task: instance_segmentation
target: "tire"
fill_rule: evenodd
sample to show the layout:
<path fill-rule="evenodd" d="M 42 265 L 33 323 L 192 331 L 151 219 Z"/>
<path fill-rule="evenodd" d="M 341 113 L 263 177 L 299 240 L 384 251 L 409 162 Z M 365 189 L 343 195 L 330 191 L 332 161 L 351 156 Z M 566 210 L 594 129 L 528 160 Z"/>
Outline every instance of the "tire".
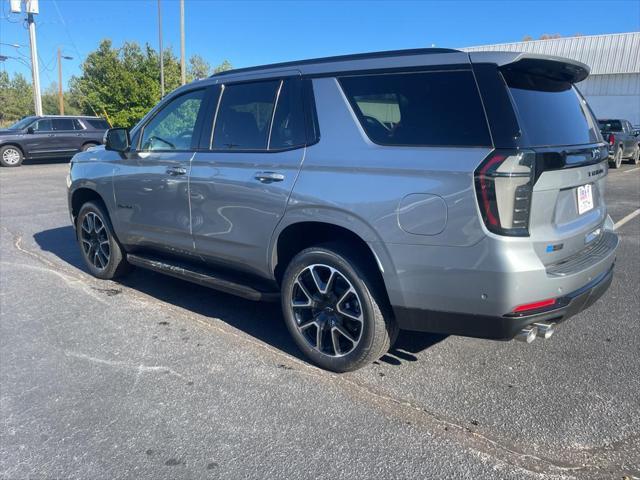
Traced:
<path fill-rule="evenodd" d="M 92 143 L 90 142 L 83 145 L 82 144 L 81 150 L 82 152 L 86 151 L 90 148 L 94 147 L 98 145 L 97 143 Z"/>
<path fill-rule="evenodd" d="M 638 146 L 637 144 L 634 154 L 630 157 L 631 163 L 631 164 L 636 165 L 640 164 L 640 144 Z"/>
<path fill-rule="evenodd" d="M 21 165 L 24 159 L 24 156 L 19 148 L 13 145 L 7 145 L 0 148 L 0 165 L 3 167 L 17 167 Z"/>
<path fill-rule="evenodd" d="M 286 325 L 299 348 L 311 362 L 322 368 L 337 372 L 353 371 L 378 359 L 388 351 L 398 334 L 398 327 L 392 315 L 381 284 L 370 267 L 352 250 L 340 245 L 324 245 L 306 249 L 297 254 L 289 264 L 283 276 L 282 289 L 282 308 Z"/>
<path fill-rule="evenodd" d="M 101 279 L 115 279 L 127 273 L 131 268 L 126 259 L 126 254 L 113 232 L 113 228 L 105 208 L 97 202 L 87 202 L 81 208 L 76 220 L 76 233 L 82 257 L 90 272 L 94 276 Z"/>
<path fill-rule="evenodd" d="M 611 167 L 616 169 L 620 168 L 620 167 L 622 163 L 622 148 L 618 148 L 611 163 Z"/>

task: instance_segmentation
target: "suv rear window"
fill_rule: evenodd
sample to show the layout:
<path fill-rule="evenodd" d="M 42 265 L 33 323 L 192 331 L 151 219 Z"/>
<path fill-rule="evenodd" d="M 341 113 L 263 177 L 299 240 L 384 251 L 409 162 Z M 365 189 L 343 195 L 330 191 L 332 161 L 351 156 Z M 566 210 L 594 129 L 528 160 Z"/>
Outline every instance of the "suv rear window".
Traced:
<path fill-rule="evenodd" d="M 99 119 L 88 119 L 86 118 L 82 121 L 88 123 L 89 125 L 95 129 L 103 130 L 104 129 L 110 129 L 109 124 L 105 121 L 107 120 Z"/>
<path fill-rule="evenodd" d="M 604 132 L 623 132 L 622 122 L 619 120 L 599 120 L 598 122 L 600 130 Z"/>
<path fill-rule="evenodd" d="M 531 146 L 543 146 L 576 145 L 599 142 L 596 123 L 587 104 L 571 83 L 554 80 L 520 71 L 506 70 L 503 75 L 510 92 L 522 131 Z"/>
<path fill-rule="evenodd" d="M 369 138 L 376 144 L 402 146 L 490 146 L 491 142 L 484 112 L 474 78 L 470 71 L 450 71 L 365 75 L 343 77 L 339 79 L 341 85 Z"/>

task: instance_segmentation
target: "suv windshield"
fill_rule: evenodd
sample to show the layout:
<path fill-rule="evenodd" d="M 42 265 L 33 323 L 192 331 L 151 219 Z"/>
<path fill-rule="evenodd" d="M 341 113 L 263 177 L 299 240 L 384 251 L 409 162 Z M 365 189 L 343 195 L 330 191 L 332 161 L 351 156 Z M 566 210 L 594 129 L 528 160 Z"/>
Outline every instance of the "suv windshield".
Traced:
<path fill-rule="evenodd" d="M 623 128 L 622 127 L 622 122 L 619 120 L 599 120 L 598 122 L 600 130 L 603 132 L 622 132 Z"/>
<path fill-rule="evenodd" d="M 518 117 L 522 132 L 532 147 L 539 146 L 578 145 L 600 142 L 596 123 L 587 104 L 571 83 L 567 82 L 554 80 L 525 72 L 506 69 L 503 74 L 511 95 Z"/>
<path fill-rule="evenodd" d="M 21 130 L 27 127 L 33 121 L 35 117 L 26 117 L 8 127 L 7 128 L 7 129 L 12 130 Z"/>

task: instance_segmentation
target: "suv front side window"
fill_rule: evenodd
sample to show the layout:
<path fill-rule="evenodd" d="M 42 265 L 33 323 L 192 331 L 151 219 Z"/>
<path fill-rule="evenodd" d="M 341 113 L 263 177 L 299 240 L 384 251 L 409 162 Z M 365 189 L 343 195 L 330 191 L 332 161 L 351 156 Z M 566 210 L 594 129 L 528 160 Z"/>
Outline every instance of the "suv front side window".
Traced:
<path fill-rule="evenodd" d="M 172 100 L 146 124 L 143 131 L 140 149 L 144 151 L 157 151 L 188 150 L 192 149 L 192 140 L 198 116 L 206 91 L 201 89 L 186 93 Z"/>
<path fill-rule="evenodd" d="M 34 132 L 48 132 L 53 130 L 52 123 L 51 119 L 42 119 L 35 122 L 32 126 Z"/>

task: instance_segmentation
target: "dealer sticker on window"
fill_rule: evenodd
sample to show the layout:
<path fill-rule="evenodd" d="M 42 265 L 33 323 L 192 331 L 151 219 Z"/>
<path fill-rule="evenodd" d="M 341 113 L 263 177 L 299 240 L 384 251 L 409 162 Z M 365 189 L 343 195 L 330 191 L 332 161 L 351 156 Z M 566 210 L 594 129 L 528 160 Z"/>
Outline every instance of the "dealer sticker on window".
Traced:
<path fill-rule="evenodd" d="M 586 185 L 580 186 L 577 189 L 577 196 L 578 210 L 579 216 L 586 212 L 592 210 L 594 206 L 593 199 L 592 187 L 591 183 Z"/>

